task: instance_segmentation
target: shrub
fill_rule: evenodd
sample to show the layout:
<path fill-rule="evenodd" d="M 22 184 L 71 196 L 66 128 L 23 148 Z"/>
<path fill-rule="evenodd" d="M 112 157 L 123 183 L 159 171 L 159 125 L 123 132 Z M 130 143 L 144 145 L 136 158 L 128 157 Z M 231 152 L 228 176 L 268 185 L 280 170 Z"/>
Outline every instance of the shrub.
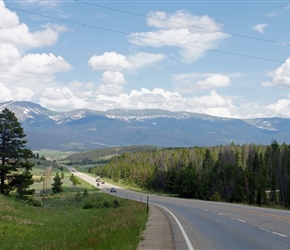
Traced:
<path fill-rule="evenodd" d="M 77 192 L 75 196 L 76 200 L 77 201 L 83 200 L 82 199 L 82 197 L 80 192 Z"/>
<path fill-rule="evenodd" d="M 111 207 L 111 203 L 107 200 L 106 199 L 103 203 L 103 207 L 107 208 Z"/>
<path fill-rule="evenodd" d="M 120 201 L 118 199 L 114 199 L 113 202 L 113 207 L 115 208 L 120 206 Z"/>
<path fill-rule="evenodd" d="M 81 184 L 80 183 L 77 177 L 72 174 L 70 177 L 71 182 L 72 180 L 73 186 L 76 186 L 77 184 Z"/>
<path fill-rule="evenodd" d="M 33 199 L 32 203 L 31 204 L 36 207 L 41 207 L 42 206 L 42 202 L 39 200 Z"/>
<path fill-rule="evenodd" d="M 42 206 L 42 202 L 39 200 L 32 198 L 34 197 L 29 196 L 25 196 L 21 198 L 27 202 L 27 203 L 36 207 L 40 207 Z"/>
<path fill-rule="evenodd" d="M 87 197 L 88 195 L 88 191 L 85 187 L 83 194 L 84 197 Z"/>
<path fill-rule="evenodd" d="M 89 209 L 93 208 L 93 204 L 91 202 L 87 202 L 83 205 L 83 209 Z"/>
<path fill-rule="evenodd" d="M 222 201 L 221 195 L 216 191 L 215 192 L 211 198 L 210 196 L 210 201 Z"/>

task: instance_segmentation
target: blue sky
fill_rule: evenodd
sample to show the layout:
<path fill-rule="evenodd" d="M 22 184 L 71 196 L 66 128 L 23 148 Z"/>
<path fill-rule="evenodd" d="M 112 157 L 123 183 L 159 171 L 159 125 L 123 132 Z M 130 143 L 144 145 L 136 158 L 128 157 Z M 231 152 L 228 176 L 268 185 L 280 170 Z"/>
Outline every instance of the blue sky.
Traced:
<path fill-rule="evenodd" d="M 87 108 L 97 110 L 105 110 L 117 108 L 128 109 L 161 109 L 173 111 L 183 111 L 203 113 L 216 116 L 239 118 L 266 117 L 290 117 L 290 1 L 25 1 L 0 1 L 0 102 L 15 100 L 24 100 L 36 102 L 47 108 L 60 111 Z"/>

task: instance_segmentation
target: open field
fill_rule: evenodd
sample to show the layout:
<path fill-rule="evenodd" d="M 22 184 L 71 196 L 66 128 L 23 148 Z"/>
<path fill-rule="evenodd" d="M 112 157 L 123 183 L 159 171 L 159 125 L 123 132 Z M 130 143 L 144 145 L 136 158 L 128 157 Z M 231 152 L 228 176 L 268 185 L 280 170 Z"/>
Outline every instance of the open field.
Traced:
<path fill-rule="evenodd" d="M 34 178 L 38 180 L 31 187 L 38 191 L 43 191 L 44 181 L 40 179 L 48 168 L 52 168 L 49 173 L 47 187 L 48 191 L 45 196 L 41 194 L 29 197 L 25 200 L 15 199 L 15 193 L 13 192 L 8 196 L 0 195 L 0 249 L 71 249 L 136 249 L 141 239 L 141 233 L 145 228 L 147 220 L 147 206 L 143 203 L 124 199 L 108 194 L 100 193 L 98 189 L 79 179 L 75 187 L 70 180 L 71 173 L 65 168 L 61 168 L 55 163 L 39 159 L 31 159 L 35 164 L 33 171 Z M 62 174 L 63 190 L 62 194 L 52 194 L 51 189 L 51 184 L 57 171 Z"/>
<path fill-rule="evenodd" d="M 1 237 L 0 244 L 0 249 L 136 249 L 140 239 L 140 233 L 144 230 L 147 219 L 146 205 L 142 203 L 118 198 L 107 194 L 103 194 L 95 191 L 87 194 L 80 192 L 66 193 L 59 195 L 46 196 L 42 207 L 35 207 L 23 201 L 16 200 L 12 197 L 0 196 L 0 219 L 1 217 L 0 232 Z M 41 199 L 41 197 L 35 197 L 35 199 Z"/>
<path fill-rule="evenodd" d="M 69 155 L 74 153 L 76 152 L 66 151 L 62 151 L 46 149 L 42 149 L 40 150 L 36 150 L 32 152 L 37 153 L 38 153 L 40 158 L 44 156 L 44 157 L 49 158 L 47 157 L 53 158 L 57 160 L 61 160 L 66 158 Z"/>

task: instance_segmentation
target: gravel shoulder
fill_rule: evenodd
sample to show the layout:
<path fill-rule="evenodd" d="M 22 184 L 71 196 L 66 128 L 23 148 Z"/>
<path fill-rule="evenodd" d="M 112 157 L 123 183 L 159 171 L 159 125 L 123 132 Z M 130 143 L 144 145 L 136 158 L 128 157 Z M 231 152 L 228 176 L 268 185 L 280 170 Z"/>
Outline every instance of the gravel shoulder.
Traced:
<path fill-rule="evenodd" d="M 149 209 L 149 213 L 148 220 L 146 225 L 146 229 L 142 233 L 142 237 L 145 240 L 140 241 L 138 246 L 138 250 L 159 250 L 163 249 L 170 250 L 175 250 L 174 240 L 172 230 L 170 222 L 166 214 L 158 207 L 150 204 Z"/>

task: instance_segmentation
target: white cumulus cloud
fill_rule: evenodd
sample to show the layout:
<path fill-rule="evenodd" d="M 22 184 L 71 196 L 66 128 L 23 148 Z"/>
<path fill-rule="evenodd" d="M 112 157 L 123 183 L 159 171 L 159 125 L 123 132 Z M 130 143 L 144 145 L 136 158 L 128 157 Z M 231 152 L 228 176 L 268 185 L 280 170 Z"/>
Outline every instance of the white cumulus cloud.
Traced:
<path fill-rule="evenodd" d="M 0 1 L 0 80 L 2 85 L 1 88 L 0 101 L 11 100 L 30 100 L 34 97 L 40 95 L 47 86 L 56 85 L 56 82 L 54 81 L 55 73 L 66 72 L 72 69 L 72 66 L 61 56 L 57 56 L 52 53 L 29 53 L 28 51 L 32 49 L 50 46 L 56 44 L 60 33 L 66 31 L 66 27 L 62 25 L 43 24 L 41 28 L 32 32 L 29 28 L 27 24 L 21 22 L 16 12 L 12 11 L 5 7 L 4 1 Z"/>
<path fill-rule="evenodd" d="M 181 93 L 187 94 L 192 93 L 194 93 L 201 90 L 212 90 L 216 88 L 223 88 L 229 86 L 230 86 L 230 77 L 224 74 L 206 73 L 201 74 L 199 73 L 188 73 L 186 74 L 177 74 L 172 77 L 175 83 L 176 87 L 177 90 Z"/>
<path fill-rule="evenodd" d="M 103 74 L 102 78 L 102 82 L 109 83 L 120 84 L 124 84 L 126 81 L 124 77 L 123 73 L 122 73 L 118 71 L 105 71 Z"/>
<path fill-rule="evenodd" d="M 88 103 L 84 100 L 77 97 L 76 97 L 70 89 L 66 87 L 62 87 L 64 88 L 56 88 L 58 89 L 51 88 L 47 88 L 42 95 L 40 99 L 40 104 L 46 107 L 50 107 L 51 109 L 62 110 L 68 110 L 79 109 L 84 108 L 88 106 Z"/>
<path fill-rule="evenodd" d="M 161 88 L 155 88 L 151 90 L 144 88 L 143 87 L 140 91 L 136 90 L 132 90 L 129 94 L 123 93 L 113 96 L 106 94 L 101 94 L 96 96 L 95 106 L 100 107 L 104 110 L 117 108 L 132 109 L 160 109 L 174 111 L 183 111 L 203 113 L 213 115 L 224 117 L 230 117 L 236 114 L 236 108 L 232 102 L 232 99 L 223 97 L 219 95 L 214 91 L 211 91 L 209 95 L 199 96 L 200 97 L 195 96 L 187 98 L 183 97 L 177 92 L 167 91 Z"/>
<path fill-rule="evenodd" d="M 284 63 L 274 71 L 269 73 L 269 74 L 272 78 L 272 80 L 267 82 L 263 82 L 262 85 L 265 86 L 272 86 L 274 85 L 279 86 L 290 87 L 290 57 L 286 59 L 285 63 Z"/>
<path fill-rule="evenodd" d="M 16 86 L 8 86 L 5 84 L 0 82 L 0 100 L 1 102 L 5 101 L 18 100 L 25 100 L 30 101 L 34 95 L 34 92 L 31 90 L 30 89 Z"/>
<path fill-rule="evenodd" d="M 4 72 L 18 63 L 18 61 L 21 56 L 17 48 L 16 49 L 13 45 L 6 43 L 0 43 L 0 68 L 2 72 Z"/>
<path fill-rule="evenodd" d="M 179 52 L 182 60 L 185 63 L 190 63 L 197 60 L 203 56 L 208 49 L 214 49 L 219 45 L 220 41 L 230 36 L 222 32 L 222 25 L 216 23 L 213 19 L 208 16 L 195 16 L 183 9 L 172 14 L 168 14 L 164 12 L 155 12 L 151 11 L 147 16 L 147 21 L 148 25 L 157 29 L 153 31 L 134 33 L 130 34 L 129 41 L 140 46 L 161 47 L 166 46 L 179 48 Z"/>
<path fill-rule="evenodd" d="M 47 24 L 43 26 L 44 29 L 33 32 L 30 31 L 28 26 L 24 23 L 21 23 L 16 13 L 6 8 L 4 3 L 2 0 L 0 3 L 0 43 L 9 43 L 17 47 L 24 48 L 33 48 L 45 46 L 50 46 L 55 44 L 58 39 L 59 33 L 66 30 L 64 26 L 58 25 L 53 25 Z"/>
<path fill-rule="evenodd" d="M 12 100 L 12 92 L 8 87 L 7 89 L 6 85 L 0 82 L 0 90 L 1 88 L 0 95 L 0 101 L 5 102 L 3 101 L 8 101 Z"/>
<path fill-rule="evenodd" d="M 226 87 L 230 85 L 230 81 L 229 77 L 228 77 L 224 75 L 219 74 L 215 74 L 215 75 L 210 76 L 203 80 L 198 81 L 197 85 L 200 86 L 201 89 L 210 89 L 218 87 L 218 88 L 222 87 Z"/>
<path fill-rule="evenodd" d="M 125 69 L 129 69 L 134 67 L 134 64 L 127 59 L 124 55 L 119 54 L 115 52 L 106 52 L 102 55 L 94 55 L 89 59 L 88 63 L 91 68 L 95 70 L 102 70 L 100 71 L 107 70 L 118 70 L 120 71 Z"/>
<path fill-rule="evenodd" d="M 72 68 L 70 64 L 64 60 L 61 56 L 56 56 L 51 53 L 47 54 L 29 54 L 22 57 L 17 65 L 15 65 L 15 70 L 16 72 L 20 72 L 24 74 L 45 74 L 50 75 L 56 72 L 64 72 L 69 70 Z"/>
<path fill-rule="evenodd" d="M 17 48 L 16 48 L 10 44 L 0 44 L 0 52 L 3 56 L 2 58 L 0 55 L 0 69 L 2 73 L 0 75 L 0 81 L 7 84 L 7 87 L 11 88 L 14 87 L 21 87 L 33 89 L 33 91 L 41 91 L 46 84 L 52 84 L 54 78 L 54 74 L 60 72 L 66 72 L 72 69 L 72 66 L 65 60 L 60 56 L 56 56 L 52 53 L 46 54 L 33 54 L 21 55 Z M 42 87 L 41 84 L 45 84 Z"/>

